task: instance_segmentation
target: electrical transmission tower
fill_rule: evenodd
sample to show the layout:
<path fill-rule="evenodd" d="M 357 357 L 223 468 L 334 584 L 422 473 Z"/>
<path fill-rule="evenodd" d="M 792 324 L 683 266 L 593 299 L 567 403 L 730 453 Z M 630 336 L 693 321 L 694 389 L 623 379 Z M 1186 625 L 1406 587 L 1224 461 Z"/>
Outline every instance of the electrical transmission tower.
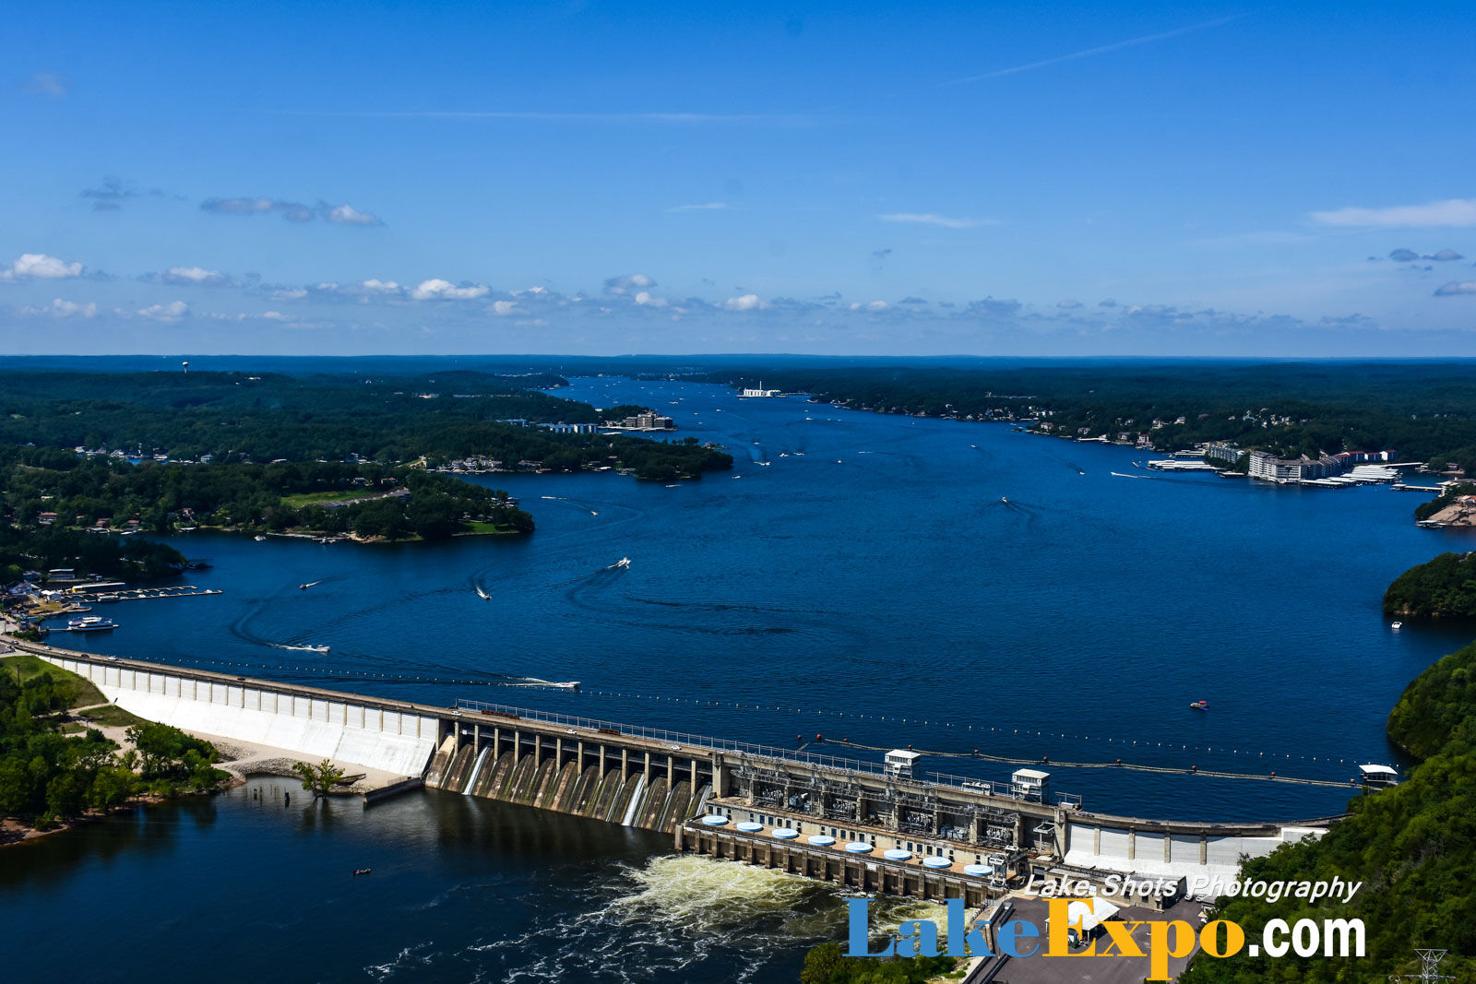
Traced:
<path fill-rule="evenodd" d="M 1455 981 L 1454 977 L 1439 972 L 1439 964 L 1447 954 L 1448 950 L 1440 949 L 1422 949 L 1418 948 L 1414 951 L 1420 959 L 1422 965 L 1420 973 L 1416 974 L 1396 975 L 1391 975 L 1389 981 L 1394 982 L 1414 981 L 1427 982 Z"/>

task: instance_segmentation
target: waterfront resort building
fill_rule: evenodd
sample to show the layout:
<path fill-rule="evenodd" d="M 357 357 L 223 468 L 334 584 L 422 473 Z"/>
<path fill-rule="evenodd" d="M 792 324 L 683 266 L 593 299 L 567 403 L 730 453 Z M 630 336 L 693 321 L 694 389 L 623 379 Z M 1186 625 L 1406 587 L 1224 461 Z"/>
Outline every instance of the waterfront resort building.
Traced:
<path fill-rule="evenodd" d="M 1334 455 L 1321 455 L 1317 460 L 1304 455 L 1296 459 L 1284 459 L 1264 451 L 1251 451 L 1249 457 L 1249 476 L 1254 479 L 1282 483 L 1291 483 L 1329 478 L 1342 474 L 1359 464 L 1395 461 L 1395 452 L 1391 450 L 1344 452 Z"/>
<path fill-rule="evenodd" d="M 576 423 L 554 422 L 552 423 L 539 423 L 539 428 L 550 432 L 578 434 L 595 433 L 598 427 L 593 423 Z"/>
<path fill-rule="evenodd" d="M 1204 447 L 1204 458 L 1212 462 L 1219 461 L 1233 466 L 1239 462 L 1246 452 L 1235 444 L 1220 442 L 1210 444 Z"/>
<path fill-rule="evenodd" d="M 776 389 L 765 389 L 762 382 L 761 380 L 758 388 L 743 388 L 739 394 L 740 398 L 775 398 L 781 395 L 783 391 Z"/>
<path fill-rule="evenodd" d="M 603 428 L 607 430 L 646 431 L 668 431 L 676 429 L 675 421 L 671 417 L 657 414 L 653 411 L 648 410 L 639 414 L 626 417 L 620 420 L 611 420 L 604 423 Z"/>

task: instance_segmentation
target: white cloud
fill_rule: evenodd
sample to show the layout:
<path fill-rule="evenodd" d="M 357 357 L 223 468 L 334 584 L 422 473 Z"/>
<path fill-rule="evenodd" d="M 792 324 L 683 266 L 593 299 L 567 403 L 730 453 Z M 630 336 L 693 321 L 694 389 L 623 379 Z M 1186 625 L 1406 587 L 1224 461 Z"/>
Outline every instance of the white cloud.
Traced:
<path fill-rule="evenodd" d="M 490 307 L 493 314 L 497 316 L 508 316 L 517 312 L 517 302 L 503 299 L 494 301 Z"/>
<path fill-rule="evenodd" d="M 231 279 L 223 273 L 196 266 L 174 266 L 166 270 L 158 279 L 163 283 L 182 286 L 195 285 L 217 286 L 229 284 Z"/>
<path fill-rule="evenodd" d="M 720 201 L 706 202 L 680 205 L 669 208 L 665 211 L 675 213 L 697 211 L 707 211 L 728 210 L 733 207 L 728 203 Z"/>
<path fill-rule="evenodd" d="M 261 313 L 261 318 L 268 320 L 279 321 L 285 321 L 290 320 L 290 317 L 282 312 L 274 310 L 269 310 Z"/>
<path fill-rule="evenodd" d="M 853 311 L 859 311 L 863 310 L 877 312 L 887 310 L 890 305 L 884 300 L 876 299 L 864 304 L 855 301 L 849 305 L 849 309 Z"/>
<path fill-rule="evenodd" d="M 663 298 L 656 297 L 648 291 L 642 290 L 636 293 L 633 298 L 635 304 L 640 306 L 657 307 L 665 307 L 668 302 Z"/>
<path fill-rule="evenodd" d="M 361 282 L 360 286 L 365 292 L 376 294 L 397 294 L 402 292 L 402 286 L 393 280 L 383 280 L 376 278 L 370 278 Z"/>
<path fill-rule="evenodd" d="M 84 318 L 93 318 L 97 312 L 97 305 L 91 302 L 85 303 L 80 303 L 60 298 L 54 298 L 48 305 L 27 307 L 22 309 L 22 313 L 32 316 L 49 316 L 61 318 L 79 317 Z"/>
<path fill-rule="evenodd" d="M 1449 296 L 1476 295 L 1476 281 L 1467 281 L 1463 282 L 1451 282 L 1443 285 L 1434 292 L 1436 296 Z"/>
<path fill-rule="evenodd" d="M 645 290 L 656 286 L 656 281 L 648 275 L 641 273 L 634 273 L 607 278 L 604 283 L 604 290 L 607 295 L 623 296 L 639 290 Z"/>
<path fill-rule="evenodd" d="M 39 279 L 67 279 L 82 276 L 83 266 L 80 262 L 68 262 L 46 254 L 34 253 L 25 253 L 11 263 L 9 267 L 0 269 L 0 281 L 9 281 Z"/>
<path fill-rule="evenodd" d="M 25 85 L 26 91 L 33 94 L 59 98 L 65 97 L 68 93 L 69 87 L 68 81 L 58 74 L 47 72 L 41 72 L 32 75 Z"/>
<path fill-rule="evenodd" d="M 413 299 L 422 301 L 431 300 L 474 300 L 486 296 L 491 290 L 486 286 L 474 284 L 455 285 L 443 279 L 433 278 L 423 281 L 411 291 L 410 295 Z"/>
<path fill-rule="evenodd" d="M 382 222 L 376 215 L 356 209 L 346 203 L 326 208 L 323 212 L 324 217 L 329 223 L 356 225 L 378 225 Z"/>
<path fill-rule="evenodd" d="M 1318 224 L 1343 227 L 1463 227 L 1476 226 L 1476 198 L 1454 198 L 1423 204 L 1372 208 L 1351 206 L 1338 209 L 1311 213 L 1311 219 Z"/>
<path fill-rule="evenodd" d="M 292 300 L 301 299 L 307 296 L 308 292 L 306 288 L 282 288 L 274 291 L 272 296 L 276 299 L 285 300 Z"/>
<path fill-rule="evenodd" d="M 736 297 L 728 298 L 723 305 L 726 309 L 736 311 L 750 311 L 764 308 L 768 306 L 756 293 L 748 293 Z"/>
<path fill-rule="evenodd" d="M 148 319 L 164 322 L 172 322 L 180 320 L 189 314 L 189 308 L 187 304 L 180 300 L 167 303 L 157 303 L 140 309 L 136 312 L 138 316 Z"/>
<path fill-rule="evenodd" d="M 367 226 L 381 226 L 382 222 L 375 214 L 357 209 L 347 204 L 331 205 L 321 200 L 313 206 L 306 203 L 263 196 L 222 197 L 208 198 L 200 203 L 201 210 L 214 214 L 244 216 L 279 214 L 287 221 L 300 224 L 309 223 L 320 217 L 325 221 L 333 224 Z"/>
<path fill-rule="evenodd" d="M 985 225 L 998 224 L 995 220 L 952 217 L 929 212 L 925 213 L 898 212 L 894 213 L 884 213 L 877 216 L 881 221 L 899 224 L 917 224 L 952 229 L 965 229 Z"/>

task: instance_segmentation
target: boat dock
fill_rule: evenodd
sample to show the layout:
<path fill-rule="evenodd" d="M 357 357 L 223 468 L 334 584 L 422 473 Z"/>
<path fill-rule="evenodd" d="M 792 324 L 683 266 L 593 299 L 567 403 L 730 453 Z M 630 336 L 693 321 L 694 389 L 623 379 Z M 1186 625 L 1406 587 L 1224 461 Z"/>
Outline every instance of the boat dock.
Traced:
<path fill-rule="evenodd" d="M 1149 460 L 1146 464 L 1146 468 L 1162 471 L 1195 472 L 1206 472 L 1219 470 L 1214 466 L 1202 460 L 1190 460 L 1174 458 Z"/>
<path fill-rule="evenodd" d="M 94 594 L 80 592 L 75 595 L 78 599 L 93 603 L 101 603 L 122 601 L 198 597 L 218 595 L 225 593 L 220 589 L 210 588 L 201 588 L 191 585 L 180 585 L 160 588 L 138 588 L 111 590 Z"/>

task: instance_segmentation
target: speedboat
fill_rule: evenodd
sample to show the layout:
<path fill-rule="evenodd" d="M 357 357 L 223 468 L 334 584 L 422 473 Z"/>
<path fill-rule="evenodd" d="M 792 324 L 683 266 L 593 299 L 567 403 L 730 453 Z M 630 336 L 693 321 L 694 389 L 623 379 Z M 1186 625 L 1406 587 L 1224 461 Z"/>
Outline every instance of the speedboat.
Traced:
<path fill-rule="evenodd" d="M 611 566 L 614 569 L 629 569 L 631 566 L 631 560 L 627 557 L 623 557 Z"/>
<path fill-rule="evenodd" d="M 255 542 L 265 542 L 267 538 L 263 535 L 257 535 L 253 538 Z"/>
<path fill-rule="evenodd" d="M 490 600 L 491 596 L 488 592 L 479 585 L 475 585 L 475 590 L 477 594 L 482 600 L 486 601 Z"/>
<path fill-rule="evenodd" d="M 1202 711 L 1207 711 L 1209 707 L 1208 700 L 1201 699 L 1190 703 L 1189 705 L 1190 709 Z"/>
<path fill-rule="evenodd" d="M 1008 504 L 1009 502 L 1008 498 L 1004 496 L 1001 496 L 1000 499 L 1001 504 Z"/>
<path fill-rule="evenodd" d="M 1390 628 L 1397 631 L 1397 630 L 1401 629 L 1403 625 L 1402 621 L 1397 620 L 1390 623 Z"/>

